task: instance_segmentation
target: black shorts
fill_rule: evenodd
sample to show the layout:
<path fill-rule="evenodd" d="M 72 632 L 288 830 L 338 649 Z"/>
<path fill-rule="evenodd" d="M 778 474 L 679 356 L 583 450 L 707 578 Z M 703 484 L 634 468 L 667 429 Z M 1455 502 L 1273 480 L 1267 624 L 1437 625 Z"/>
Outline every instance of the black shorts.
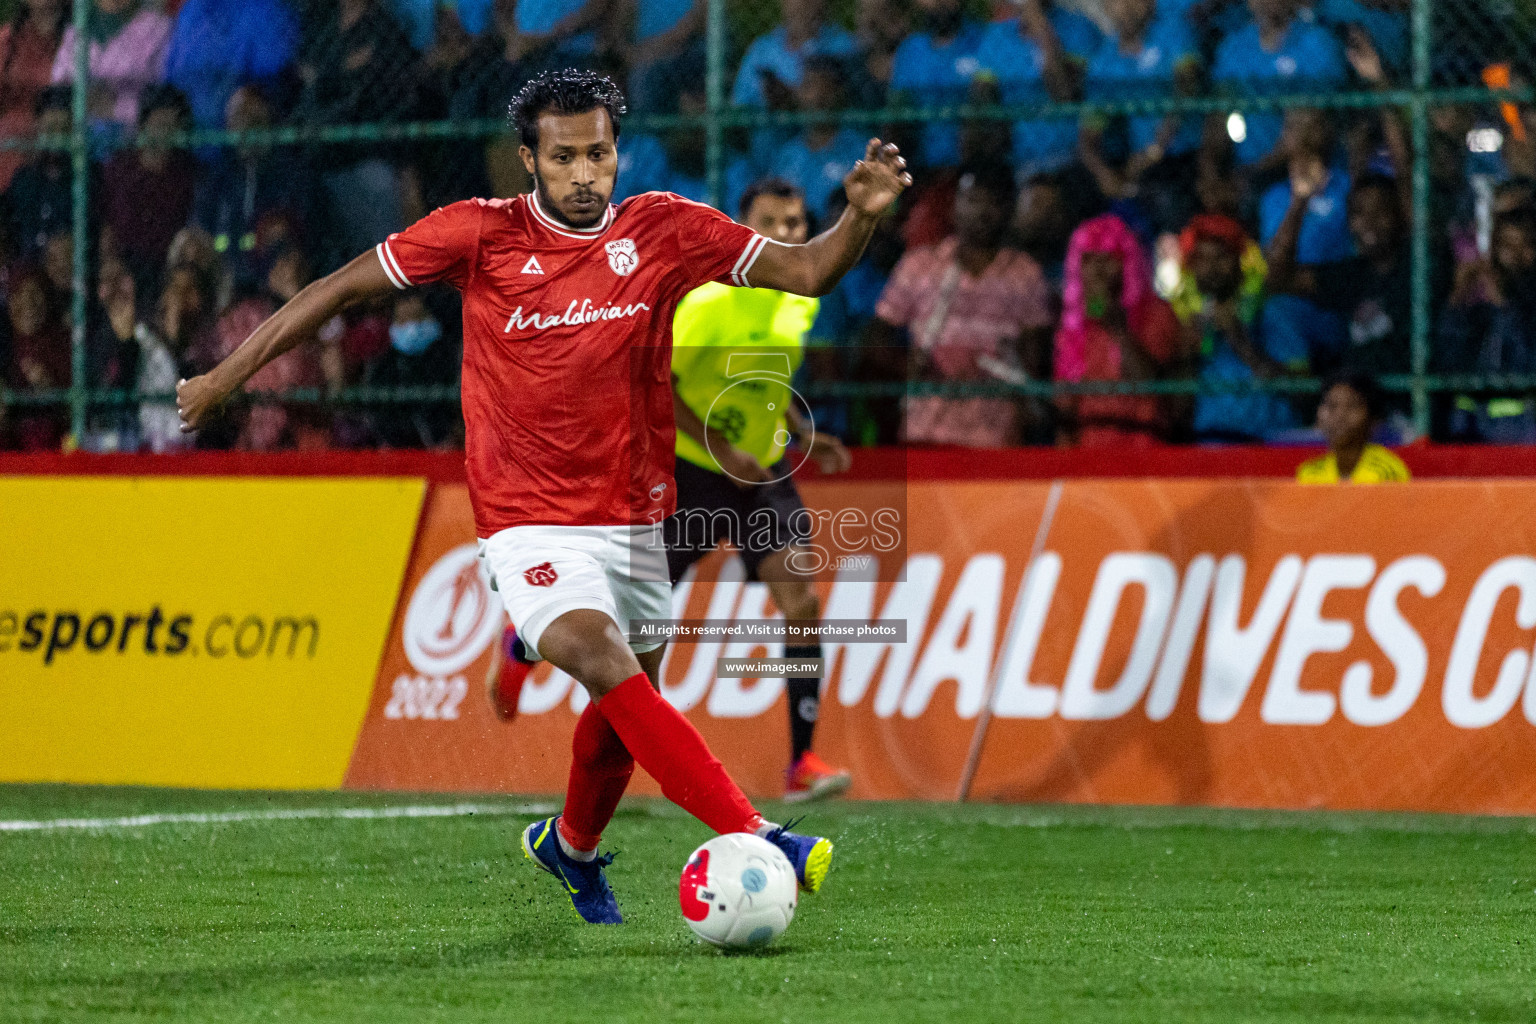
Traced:
<path fill-rule="evenodd" d="M 784 458 L 769 469 L 777 479 L 770 483 L 739 487 L 725 474 L 707 470 L 685 460 L 677 459 L 675 471 L 679 511 L 663 523 L 671 582 L 676 583 L 690 567 L 724 541 L 737 550 L 745 564 L 748 580 L 757 580 L 759 566 L 769 554 L 808 540 L 811 535 L 811 519 L 789 474 L 791 467 Z"/>

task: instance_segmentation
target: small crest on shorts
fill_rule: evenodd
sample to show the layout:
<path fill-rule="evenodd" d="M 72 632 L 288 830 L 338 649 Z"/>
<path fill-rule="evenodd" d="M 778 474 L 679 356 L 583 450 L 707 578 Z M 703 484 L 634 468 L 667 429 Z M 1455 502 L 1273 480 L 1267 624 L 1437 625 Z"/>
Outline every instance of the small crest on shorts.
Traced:
<path fill-rule="evenodd" d="M 627 276 L 635 270 L 638 264 L 638 255 L 634 239 L 625 238 L 606 243 L 605 248 L 611 269 L 619 276 Z"/>
<path fill-rule="evenodd" d="M 528 585 L 547 587 L 557 581 L 558 576 L 551 563 L 547 562 L 532 567 L 524 571 L 523 575 Z"/>

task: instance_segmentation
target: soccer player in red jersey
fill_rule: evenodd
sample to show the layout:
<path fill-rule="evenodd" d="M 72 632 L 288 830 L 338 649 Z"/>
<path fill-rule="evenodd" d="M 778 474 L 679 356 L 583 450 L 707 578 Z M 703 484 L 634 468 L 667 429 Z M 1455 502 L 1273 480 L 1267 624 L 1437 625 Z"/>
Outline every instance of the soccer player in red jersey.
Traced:
<path fill-rule="evenodd" d="M 622 921 L 596 849 L 637 762 L 657 780 L 666 796 L 718 832 L 755 832 L 782 848 L 806 890 L 818 889 L 830 864 L 831 842 L 765 823 L 689 723 L 655 689 L 664 643 L 629 641 L 620 623 L 670 616 L 670 586 L 660 524 L 675 508 L 671 330 L 676 304 L 707 280 L 822 296 L 856 263 L 882 213 L 912 181 L 896 148 L 874 139 L 845 181 L 849 207 L 833 227 L 800 246 L 773 242 L 711 208 L 665 193 L 646 193 L 612 206 L 623 96 L 610 79 L 585 72 L 549 72 L 525 84 L 509 110 L 536 191 L 510 200 L 466 200 L 438 210 L 301 291 L 210 373 L 177 385 L 184 430 L 196 430 L 261 367 L 315 334 L 323 323 L 352 302 L 431 282 L 446 281 L 462 292 L 464 329 L 462 385 L 468 483 L 483 560 L 525 648 L 576 678 L 593 699 L 578 721 L 563 814 L 531 824 L 523 834 L 524 853 L 557 878 L 583 918 L 596 924 Z"/>

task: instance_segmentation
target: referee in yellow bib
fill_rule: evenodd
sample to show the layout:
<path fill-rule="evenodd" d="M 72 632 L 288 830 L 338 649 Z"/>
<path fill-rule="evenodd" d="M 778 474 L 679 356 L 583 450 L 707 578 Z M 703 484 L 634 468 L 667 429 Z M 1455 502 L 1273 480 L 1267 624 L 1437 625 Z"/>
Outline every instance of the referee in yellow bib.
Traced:
<path fill-rule="evenodd" d="M 750 579 L 765 583 L 788 623 L 811 627 L 820 621 L 820 604 L 811 578 L 797 572 L 792 553 L 809 539 L 810 519 L 791 477 L 793 465 L 784 453 L 794 439 L 825 473 L 846 471 L 852 459 L 838 438 L 817 434 L 790 381 L 803 359 L 804 339 L 817 315 L 820 300 L 767 289 L 731 287 L 711 282 L 693 291 L 679 304 L 674 321 L 672 376 L 677 427 L 676 476 L 678 513 L 666 523 L 669 569 L 673 584 L 722 540 L 738 550 Z M 850 773 L 826 764 L 812 749 L 821 685 L 819 675 L 786 679 L 791 741 L 785 800 L 811 800 L 840 793 L 850 786 Z M 801 244 L 808 238 L 807 212 L 801 190 L 782 180 L 768 177 L 749 186 L 741 200 L 737 219 L 772 241 Z M 786 658 L 822 658 L 820 643 L 786 645 Z"/>

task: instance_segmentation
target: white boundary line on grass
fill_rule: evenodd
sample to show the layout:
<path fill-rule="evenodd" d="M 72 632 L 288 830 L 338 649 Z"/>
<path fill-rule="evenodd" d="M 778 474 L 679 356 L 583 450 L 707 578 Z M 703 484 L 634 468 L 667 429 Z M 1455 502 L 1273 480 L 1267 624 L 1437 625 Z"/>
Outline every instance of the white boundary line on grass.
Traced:
<path fill-rule="evenodd" d="M 106 818 L 78 818 L 35 820 L 0 820 L 0 833 L 69 829 L 106 830 L 180 824 L 195 825 L 297 820 L 357 820 L 462 817 L 481 815 L 522 815 L 548 813 L 557 809 L 555 805 L 543 803 L 505 804 L 466 804 L 445 805 L 407 805 L 372 807 L 328 807 L 195 813 L 153 814 Z"/>

